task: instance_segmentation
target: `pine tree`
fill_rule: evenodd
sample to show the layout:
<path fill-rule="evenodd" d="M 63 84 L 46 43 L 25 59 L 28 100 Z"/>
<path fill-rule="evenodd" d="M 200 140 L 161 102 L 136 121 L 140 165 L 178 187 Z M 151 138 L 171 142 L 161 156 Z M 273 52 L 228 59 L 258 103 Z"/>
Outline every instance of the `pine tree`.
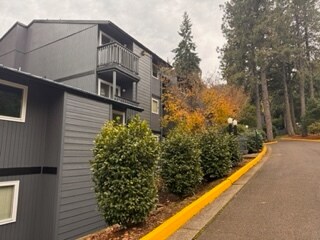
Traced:
<path fill-rule="evenodd" d="M 178 33 L 182 38 L 182 39 L 177 48 L 171 51 L 175 53 L 173 65 L 177 74 L 179 82 L 184 82 L 186 87 L 191 87 L 200 79 L 200 75 L 201 71 L 199 65 L 201 60 L 196 52 L 196 45 L 193 41 L 193 38 L 191 30 L 192 24 L 187 12 L 184 12 L 182 24 L 180 26 L 180 30 Z"/>

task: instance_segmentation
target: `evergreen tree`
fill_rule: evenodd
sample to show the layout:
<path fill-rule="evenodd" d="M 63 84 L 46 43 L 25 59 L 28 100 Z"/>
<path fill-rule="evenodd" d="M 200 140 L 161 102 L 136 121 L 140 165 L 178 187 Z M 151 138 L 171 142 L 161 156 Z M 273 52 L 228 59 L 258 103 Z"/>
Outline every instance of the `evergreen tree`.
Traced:
<path fill-rule="evenodd" d="M 199 81 L 200 77 L 201 70 L 200 69 L 199 64 L 201 60 L 196 52 L 196 45 L 193 41 L 193 38 L 191 30 L 192 24 L 187 12 L 184 12 L 182 24 L 180 26 L 180 30 L 178 33 L 182 38 L 182 39 L 177 48 L 171 51 L 175 53 L 173 65 L 177 74 L 179 82 L 184 82 L 186 87 L 192 87 L 195 83 L 195 82 Z"/>

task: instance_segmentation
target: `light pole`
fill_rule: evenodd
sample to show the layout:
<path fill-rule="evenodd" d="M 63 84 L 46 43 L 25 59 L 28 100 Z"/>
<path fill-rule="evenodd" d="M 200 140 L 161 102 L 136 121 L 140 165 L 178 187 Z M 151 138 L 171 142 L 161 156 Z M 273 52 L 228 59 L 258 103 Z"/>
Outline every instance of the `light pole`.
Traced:
<path fill-rule="evenodd" d="M 238 134 L 237 125 L 237 121 L 235 118 L 232 122 L 233 128 L 233 132 L 236 137 Z"/>
<path fill-rule="evenodd" d="M 233 120 L 230 116 L 227 120 L 228 124 L 228 133 L 231 134 L 232 134 L 232 128 Z"/>

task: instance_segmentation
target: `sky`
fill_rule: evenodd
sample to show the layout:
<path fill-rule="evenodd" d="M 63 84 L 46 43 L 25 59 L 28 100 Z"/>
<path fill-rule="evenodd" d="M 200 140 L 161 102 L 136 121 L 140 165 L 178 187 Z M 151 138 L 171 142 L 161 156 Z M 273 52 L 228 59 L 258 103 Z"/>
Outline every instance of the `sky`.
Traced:
<path fill-rule="evenodd" d="M 211 76 L 216 77 L 219 69 L 219 63 L 217 47 L 222 47 L 225 41 L 221 31 L 223 12 L 219 6 L 227 0 L 127 0 L 64 0 L 60 1 L 54 0 L 0 0 L 0 38 L 17 21 L 28 25 L 34 19 L 64 19 L 87 20 L 109 20 L 114 23 L 122 29 L 165 60 L 172 62 L 173 56 L 172 50 L 177 47 L 181 39 L 178 33 L 182 20 L 183 13 L 186 11 L 191 19 L 192 27 L 193 39 L 197 47 L 196 51 L 201 59 L 200 66 L 202 70 L 204 79 Z"/>

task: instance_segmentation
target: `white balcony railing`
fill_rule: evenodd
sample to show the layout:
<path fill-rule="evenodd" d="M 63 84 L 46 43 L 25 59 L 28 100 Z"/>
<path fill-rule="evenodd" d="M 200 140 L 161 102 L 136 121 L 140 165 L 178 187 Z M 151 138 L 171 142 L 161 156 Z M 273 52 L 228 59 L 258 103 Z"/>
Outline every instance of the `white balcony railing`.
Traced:
<path fill-rule="evenodd" d="M 135 74 L 138 75 L 139 65 L 139 57 L 129 50 L 117 43 L 113 42 L 114 43 L 109 43 L 98 47 L 98 67 L 105 66 L 112 64 L 117 64 L 125 68 Z"/>

